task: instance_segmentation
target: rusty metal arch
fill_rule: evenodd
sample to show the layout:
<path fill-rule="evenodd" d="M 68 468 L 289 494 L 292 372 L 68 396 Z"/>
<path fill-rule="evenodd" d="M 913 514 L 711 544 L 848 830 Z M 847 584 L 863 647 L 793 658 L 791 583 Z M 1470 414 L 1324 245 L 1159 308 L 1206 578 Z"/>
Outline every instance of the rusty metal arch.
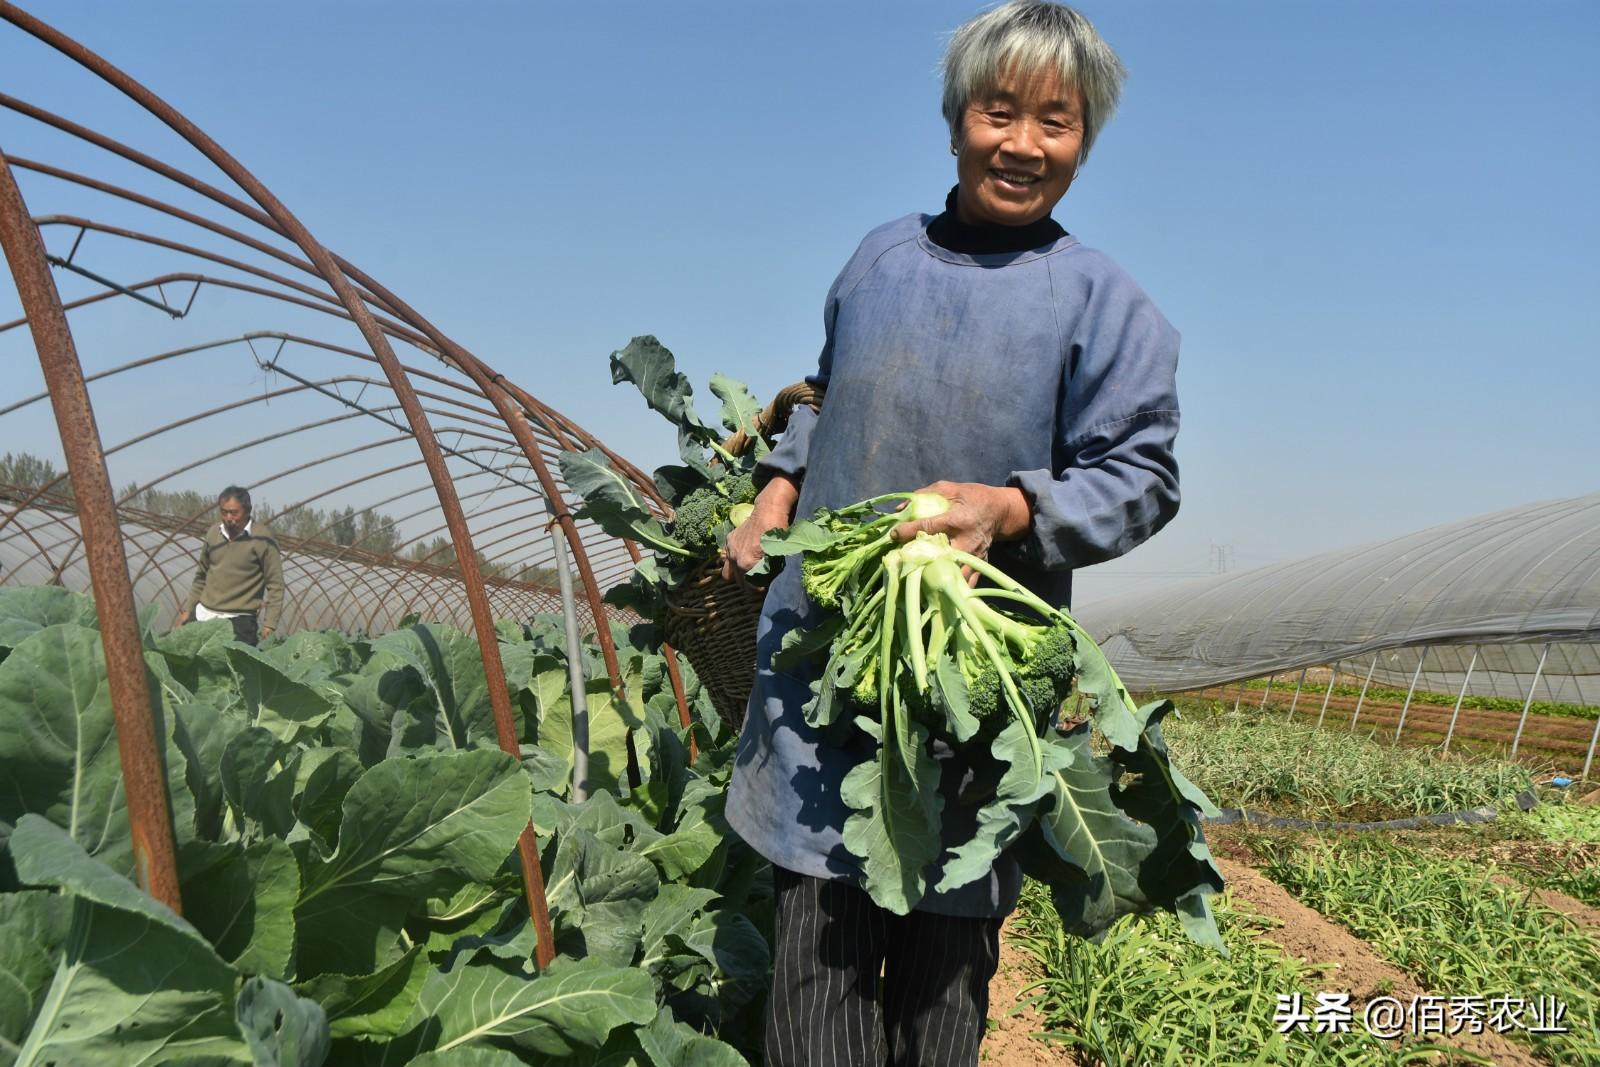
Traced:
<path fill-rule="evenodd" d="M 174 131 L 245 194 L 240 198 L 77 123 L 0 93 L 0 105 L 119 156 L 259 226 L 283 248 L 162 200 L 41 161 L 9 157 L 0 145 L 0 238 L 23 305 L 23 318 L 0 324 L 0 334 L 27 323 L 44 372 L 46 392 L 0 409 L 0 418 L 48 396 L 67 463 L 67 474 L 43 485 L 0 488 L 0 548 L 11 538 L 29 543 L 56 579 L 85 568 L 99 609 L 141 885 L 175 908 L 179 906 L 164 788 L 158 768 L 134 610 L 133 583 L 153 567 L 173 590 L 161 560 L 187 558 L 199 516 L 170 517 L 141 512 L 131 501 L 157 486 L 221 458 L 335 426 L 353 431 L 370 420 L 387 434 L 380 440 L 342 441 L 330 454 L 277 471 L 263 485 L 412 438 L 422 458 L 306 497 L 280 514 L 288 515 L 333 492 L 401 474 L 421 461 L 430 483 L 393 499 L 431 489 L 439 513 L 455 558 L 450 567 L 325 541 L 292 538 L 296 568 L 319 567 L 344 590 L 323 589 L 322 609 L 334 616 L 385 589 L 471 624 L 483 656 L 500 747 L 517 754 L 517 739 L 494 626 L 495 605 L 518 615 L 553 603 L 554 591 L 540 584 L 486 575 L 480 565 L 514 557 L 527 567 L 556 559 L 555 535 L 565 539 L 614 688 L 624 695 L 599 581 L 639 558 L 636 545 L 613 540 L 569 513 L 567 488 L 550 462 L 559 451 L 576 447 L 599 448 L 663 515 L 667 509 L 650 479 L 588 432 L 491 368 L 363 271 L 327 250 L 246 168 L 178 112 L 111 64 L 14 5 L 0 0 L 0 17 L 94 74 Z M 184 318 L 202 287 L 215 287 L 330 316 L 357 328 L 368 352 L 286 331 L 261 331 L 158 354 L 85 376 L 67 314 L 124 296 Z M 244 341 L 262 370 L 294 378 L 296 384 L 216 406 L 106 448 L 100 442 L 89 391 L 91 381 Z M 121 501 L 114 494 L 105 456 L 205 419 L 317 394 L 351 410 L 238 444 L 137 481 Z M 76 215 L 30 215 L 12 167 L 150 209 L 277 261 L 306 276 L 306 282 L 167 237 Z M 122 285 L 48 252 L 42 230 L 58 224 L 204 260 L 268 285 L 180 270 Z M 384 375 L 298 374 L 277 362 L 287 343 L 378 364 Z M 552 947 L 532 826 L 519 844 L 525 890 L 539 932 L 539 965 L 548 963 Z M 485 494 L 513 492 L 521 498 L 467 512 L 455 484 L 484 474 L 493 479 Z M 104 289 L 72 301 L 62 299 L 51 266 L 81 273 Z M 454 377 L 402 364 L 390 339 L 437 359 Z M 668 663 L 683 725 L 689 724 L 680 675 L 669 649 Z M 181 283 L 194 285 L 184 309 L 167 304 L 165 287 Z M 250 341 L 277 338 L 280 353 L 262 364 Z M 361 405 L 368 389 L 385 390 L 392 403 Z M 521 506 L 513 518 L 487 526 L 483 516 Z M 144 567 L 130 576 L 129 550 L 145 553 Z M 491 539 L 483 537 L 513 523 L 525 527 Z M 480 448 L 504 466 L 471 459 Z M 339 386 L 361 389 L 353 403 Z M 70 496 L 54 491 L 70 478 Z M 417 388 L 413 377 L 443 388 Z M 438 438 L 454 433 L 454 449 Z"/>

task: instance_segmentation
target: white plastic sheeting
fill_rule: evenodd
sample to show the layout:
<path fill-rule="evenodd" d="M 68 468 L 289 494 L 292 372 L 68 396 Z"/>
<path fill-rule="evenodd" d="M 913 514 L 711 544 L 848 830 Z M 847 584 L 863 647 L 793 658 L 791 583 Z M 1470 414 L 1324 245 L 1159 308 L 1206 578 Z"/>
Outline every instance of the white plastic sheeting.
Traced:
<path fill-rule="evenodd" d="M 351 632 L 379 633 L 394 628 L 407 614 L 417 613 L 426 621 L 447 622 L 464 630 L 471 628 L 470 607 L 458 573 L 400 562 L 388 566 L 368 559 L 340 558 L 333 545 L 326 553 L 300 550 L 291 543 L 283 546 L 285 601 L 280 630 L 335 628 Z M 43 509 L 25 509 L 0 534 L 0 585 L 39 585 L 56 583 L 77 591 L 91 591 L 87 563 L 79 543 L 76 515 Z M 136 603 L 157 605 L 156 627 L 170 626 L 189 589 L 200 538 L 127 522 L 122 527 Z M 520 582 L 492 579 L 485 585 L 494 618 L 524 619 L 538 612 L 560 612 L 561 603 L 558 591 Z M 578 603 L 581 627 L 593 628 L 586 602 Z"/>
<path fill-rule="evenodd" d="M 1519 507 L 1379 542 L 1086 605 L 1077 616 L 1102 645 L 1125 681 L 1136 690 L 1171 692 L 1342 662 L 1346 671 L 1364 676 L 1371 667 L 1374 684 L 1409 687 L 1456 693 L 1472 668 L 1467 693 L 1525 699 L 1537 671 L 1536 699 L 1600 706 L 1600 493 Z"/>

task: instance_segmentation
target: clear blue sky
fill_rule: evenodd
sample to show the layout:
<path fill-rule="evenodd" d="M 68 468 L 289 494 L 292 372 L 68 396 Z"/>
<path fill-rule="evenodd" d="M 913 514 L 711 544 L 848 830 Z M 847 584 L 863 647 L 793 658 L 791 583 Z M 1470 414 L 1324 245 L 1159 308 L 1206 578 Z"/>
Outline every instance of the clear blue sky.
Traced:
<path fill-rule="evenodd" d="M 1240 569 L 1526 502 L 1596 490 L 1595 403 L 1600 394 L 1600 213 L 1597 207 L 1600 4 L 1573 2 L 1264 2 L 1084 4 L 1131 71 L 1123 105 L 1056 218 L 1129 269 L 1181 331 L 1183 511 L 1167 530 L 1129 558 L 1083 574 L 1079 601 L 1211 568 L 1210 545 L 1228 545 Z M 257 173 L 326 243 L 377 275 L 473 350 L 648 468 L 669 458 L 672 437 L 629 388 L 610 386 L 605 356 L 639 332 L 659 335 L 698 384 L 721 369 L 765 396 L 814 366 L 824 291 L 863 233 L 893 216 L 938 208 L 953 179 L 935 69 L 945 34 L 978 8 L 970 3 L 295 3 L 39 3 L 30 9 L 114 60 L 189 115 Z M 30 38 L 0 25 L 0 87 L 207 174 L 171 134 Z M 82 325 L 86 364 L 106 363 L 203 338 L 150 317 Z M 209 392 L 189 375 L 102 402 L 107 424 L 202 407 Z M 0 148 L 127 176 L 58 135 L 0 111 Z M 31 209 L 151 220 L 24 174 Z M 39 425 L 0 422 L 0 449 L 55 449 Z M 15 334 L 0 336 L 0 358 L 30 390 L 32 353 Z M 117 250 L 102 241 L 96 262 L 116 264 Z"/>

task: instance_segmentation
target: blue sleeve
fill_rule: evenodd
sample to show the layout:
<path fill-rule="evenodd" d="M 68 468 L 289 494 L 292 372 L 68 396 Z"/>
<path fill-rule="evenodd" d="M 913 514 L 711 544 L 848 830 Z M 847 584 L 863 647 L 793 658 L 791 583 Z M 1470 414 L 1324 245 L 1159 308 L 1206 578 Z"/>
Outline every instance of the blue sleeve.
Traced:
<path fill-rule="evenodd" d="M 1178 469 L 1174 449 L 1179 420 L 1175 380 L 1179 335 L 1132 280 L 1116 269 L 1089 279 L 1079 277 L 1061 287 L 1085 303 L 1070 316 L 1063 308 L 1062 321 L 1075 323 L 1066 344 L 1068 361 L 1060 389 L 1054 447 L 1055 470 L 1014 471 L 1007 482 L 1026 494 L 1034 516 L 1030 534 L 1008 548 L 1031 566 L 1045 570 L 1065 570 L 1113 559 L 1142 543 L 1172 519 L 1179 507 Z"/>

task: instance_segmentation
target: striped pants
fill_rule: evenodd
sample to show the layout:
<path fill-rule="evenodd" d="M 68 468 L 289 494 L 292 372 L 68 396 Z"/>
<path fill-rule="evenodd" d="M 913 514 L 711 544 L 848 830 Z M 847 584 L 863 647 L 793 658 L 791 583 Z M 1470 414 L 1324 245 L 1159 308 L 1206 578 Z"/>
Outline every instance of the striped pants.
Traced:
<path fill-rule="evenodd" d="M 765 1044 L 765 1067 L 972 1067 L 976 1062 L 988 1011 L 988 984 L 997 967 L 1000 919 L 959 918 L 916 912 L 899 917 L 873 904 L 865 892 L 847 884 L 808 877 L 773 866 L 777 901 L 772 995 L 769 999 Z"/>

